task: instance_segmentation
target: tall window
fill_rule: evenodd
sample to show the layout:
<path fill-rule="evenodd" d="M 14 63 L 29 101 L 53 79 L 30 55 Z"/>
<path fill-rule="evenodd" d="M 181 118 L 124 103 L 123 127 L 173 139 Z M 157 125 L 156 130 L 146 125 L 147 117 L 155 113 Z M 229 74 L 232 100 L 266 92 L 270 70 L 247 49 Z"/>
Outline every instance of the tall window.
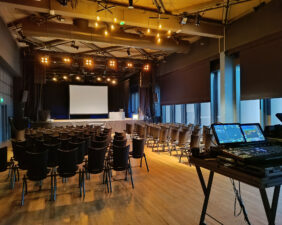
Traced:
<path fill-rule="evenodd" d="M 201 125 L 210 126 L 211 122 L 211 106 L 210 102 L 205 102 L 207 103 L 201 103 L 200 106 L 201 107 L 200 112 L 201 112 L 200 117 Z"/>
<path fill-rule="evenodd" d="M 272 99 L 271 100 L 271 125 L 282 124 L 280 120 L 276 117 L 276 113 L 282 113 L 282 98 L 274 98 Z"/>
<path fill-rule="evenodd" d="M 194 104 L 186 104 L 186 124 L 190 124 L 188 123 L 194 124 L 195 122 L 195 109 Z"/>
<path fill-rule="evenodd" d="M 220 121 L 220 71 L 216 71 L 211 73 L 211 122 L 214 123 Z"/>
<path fill-rule="evenodd" d="M 260 100 L 256 99 L 258 100 L 247 100 L 241 101 L 240 120 L 241 123 L 260 123 Z"/>
<path fill-rule="evenodd" d="M 135 92 L 131 94 L 131 112 L 134 113 L 138 113 L 139 103 L 139 93 L 137 92 Z"/>
<path fill-rule="evenodd" d="M 178 104 L 179 105 L 175 105 L 174 122 L 177 123 L 182 123 L 182 105 Z"/>

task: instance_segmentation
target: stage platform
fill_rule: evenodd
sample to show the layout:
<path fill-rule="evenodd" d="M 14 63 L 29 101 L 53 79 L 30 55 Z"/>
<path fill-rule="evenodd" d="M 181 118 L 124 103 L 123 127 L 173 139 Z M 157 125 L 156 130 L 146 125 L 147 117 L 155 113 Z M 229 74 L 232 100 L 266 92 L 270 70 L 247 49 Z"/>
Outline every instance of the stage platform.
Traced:
<path fill-rule="evenodd" d="M 122 120 L 108 119 L 73 119 L 55 120 L 51 120 L 44 122 L 32 122 L 31 125 L 32 128 L 42 127 L 47 128 L 52 128 L 58 126 L 67 126 L 74 125 L 72 126 L 81 125 L 88 125 L 86 124 L 93 125 L 103 125 L 108 128 L 112 128 L 113 132 L 120 132 L 126 129 L 126 123 L 130 123 L 135 124 L 133 123 L 141 121 L 139 120 L 134 120 L 131 118 L 126 118 Z"/>

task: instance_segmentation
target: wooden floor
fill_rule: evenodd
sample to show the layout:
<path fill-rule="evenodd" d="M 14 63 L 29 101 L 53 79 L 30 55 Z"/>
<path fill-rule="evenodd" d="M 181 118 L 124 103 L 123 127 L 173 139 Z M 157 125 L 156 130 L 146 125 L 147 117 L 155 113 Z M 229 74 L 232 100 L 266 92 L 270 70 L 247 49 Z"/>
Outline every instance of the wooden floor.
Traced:
<path fill-rule="evenodd" d="M 151 224 L 155 225 L 162 224 L 178 225 L 182 224 L 191 225 L 198 224 L 203 200 L 203 193 L 194 167 L 191 167 L 184 163 L 180 164 L 177 158 L 166 153 L 153 153 L 149 148 L 146 151 L 151 172 L 146 171 L 145 167 L 139 169 L 137 160 L 133 162 L 133 173 L 135 185 L 135 190 L 131 188 L 130 181 L 113 181 L 113 193 L 108 194 L 101 182 L 102 176 L 91 176 L 91 180 L 86 182 L 86 197 L 83 201 L 79 196 L 78 181 L 77 177 L 63 184 L 59 179 L 58 188 L 57 202 L 49 202 L 49 197 L 50 178 L 43 181 L 43 190 L 39 192 L 37 185 L 31 182 L 28 183 L 29 192 L 25 200 L 25 204 L 22 208 L 20 205 L 22 181 L 17 183 L 14 190 L 8 189 L 7 172 L 0 173 L 0 224 L 13 225 L 19 224 L 30 225 L 49 225 L 81 224 L 86 225 L 95 224 L 99 225 L 122 224 Z M 234 195 L 231 184 L 228 178 L 216 174 L 214 180 L 209 206 L 207 212 L 224 224 L 245 224 L 243 216 L 233 217 Z M 251 223 L 257 225 L 267 224 L 265 215 L 258 190 L 246 185 L 242 185 L 242 194 Z M 282 209 L 280 200 L 278 209 L 276 224 L 282 224 Z M 207 217 L 206 224 L 219 224 Z M 116 174 L 115 179 L 124 178 L 124 173 Z M 208 176 L 205 170 L 203 175 Z M 268 193 L 272 192 L 271 188 Z"/>

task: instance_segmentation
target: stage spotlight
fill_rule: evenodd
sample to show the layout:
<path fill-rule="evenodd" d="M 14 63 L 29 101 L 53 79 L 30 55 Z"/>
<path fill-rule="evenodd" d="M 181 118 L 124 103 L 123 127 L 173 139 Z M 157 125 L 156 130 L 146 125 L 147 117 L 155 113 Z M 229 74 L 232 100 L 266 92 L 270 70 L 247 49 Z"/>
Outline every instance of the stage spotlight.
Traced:
<path fill-rule="evenodd" d="M 66 57 L 64 59 L 63 57 L 63 62 L 66 63 L 70 63 L 71 62 L 70 58 Z"/>
<path fill-rule="evenodd" d="M 41 57 L 40 61 L 42 64 L 46 64 L 46 66 L 49 62 L 49 57 L 47 56 L 43 56 L 45 57 Z"/>
<path fill-rule="evenodd" d="M 129 9 L 133 9 L 134 8 L 133 4 L 133 0 L 129 0 L 128 7 Z"/>
<path fill-rule="evenodd" d="M 131 62 L 127 62 L 127 67 L 129 68 L 133 68 L 133 63 Z"/>
<path fill-rule="evenodd" d="M 116 60 L 109 60 L 109 64 L 108 62 L 109 66 L 110 67 L 114 69 L 116 68 Z"/>
<path fill-rule="evenodd" d="M 93 65 L 93 60 L 91 59 L 85 59 L 85 66 L 90 67 L 94 66 Z"/>
<path fill-rule="evenodd" d="M 96 18 L 97 21 L 100 21 L 100 17 L 98 15 Z"/>
<path fill-rule="evenodd" d="M 147 72 L 150 70 L 150 64 L 146 64 L 143 66 L 143 70 Z"/>

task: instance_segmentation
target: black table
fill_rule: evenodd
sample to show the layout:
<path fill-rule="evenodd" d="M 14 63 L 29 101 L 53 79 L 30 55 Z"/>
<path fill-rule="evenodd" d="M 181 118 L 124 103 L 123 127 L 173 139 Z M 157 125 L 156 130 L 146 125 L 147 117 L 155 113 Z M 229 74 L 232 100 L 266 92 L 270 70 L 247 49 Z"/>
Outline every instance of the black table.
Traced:
<path fill-rule="evenodd" d="M 280 187 L 282 183 L 282 176 L 271 178 L 266 178 L 268 177 L 263 178 L 255 176 L 231 167 L 227 167 L 219 163 L 216 158 L 210 158 L 204 159 L 191 156 L 189 162 L 195 165 L 200 182 L 205 196 L 201 214 L 200 221 L 200 225 L 205 225 L 205 218 L 209 200 L 214 174 L 217 173 L 233 179 L 250 185 L 259 189 L 269 225 L 274 225 L 276 216 L 278 201 L 279 199 Z M 274 190 L 271 207 L 266 193 L 266 188 L 270 187 L 274 187 Z M 201 167 L 210 171 L 208 180 L 207 185 L 204 179 L 202 174 Z"/>

